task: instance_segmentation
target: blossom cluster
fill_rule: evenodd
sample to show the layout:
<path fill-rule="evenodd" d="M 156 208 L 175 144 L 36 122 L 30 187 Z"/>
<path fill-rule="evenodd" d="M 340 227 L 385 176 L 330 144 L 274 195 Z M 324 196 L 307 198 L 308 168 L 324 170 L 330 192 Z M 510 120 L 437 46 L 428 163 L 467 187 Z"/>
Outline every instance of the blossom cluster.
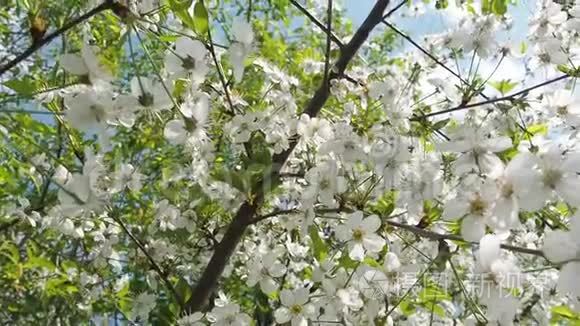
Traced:
<path fill-rule="evenodd" d="M 175 290 L 163 267 L 192 290 L 233 234 L 239 229 L 239 244 L 227 255 L 217 290 L 202 311 L 180 311 L 178 325 L 250 325 L 259 311 L 278 324 L 425 324 L 434 318 L 449 325 L 453 319 L 464 319 L 466 325 L 485 321 L 510 326 L 517 320 L 545 320 L 545 309 L 564 304 L 580 308 L 580 216 L 573 214 L 580 206 L 580 136 L 580 103 L 568 78 L 576 77 L 580 42 L 580 5 L 563 6 L 550 0 L 542 0 L 530 21 L 525 47 L 499 40 L 497 34 L 510 32 L 510 18 L 460 5 L 461 19 L 447 32 L 429 36 L 431 57 L 414 48 L 400 55 L 396 64 L 364 65 L 364 58 L 353 62 L 344 76 L 334 76 L 328 82 L 329 99 L 317 115 L 305 110 L 327 68 L 332 72 L 332 58 L 313 55 L 282 67 L 268 52 L 267 39 L 255 34 L 251 19 L 236 17 L 229 25 L 228 45 L 217 47 L 212 39 L 192 32 L 176 13 L 166 24 L 179 30 L 152 55 L 144 39 L 162 30 L 148 0 L 136 3 L 131 9 L 134 20 L 126 32 L 128 57 L 142 56 L 154 71 L 146 74 L 135 65 L 133 73 L 120 83 L 98 54 L 100 50 L 86 32 L 79 52 L 62 53 L 58 61 L 62 69 L 84 83 L 37 96 L 39 102 L 48 103 L 59 97 L 63 103 L 62 122 L 82 135 L 96 135 L 96 140 L 77 154 L 82 157 L 76 169 L 48 154 L 29 159 L 38 177 L 54 183 L 57 203 L 41 211 L 32 208 L 28 199 L 18 195 L 2 214 L 21 219 L 40 231 L 50 230 L 71 241 L 86 241 L 91 249 L 83 259 L 115 276 L 115 292 L 140 283 L 126 319 L 146 323 Z M 86 304 L 105 296 L 104 276 L 70 272 L 87 287 Z M 526 77 L 512 86 L 500 67 L 515 62 L 526 67 Z M 155 139 L 131 155 L 120 154 L 131 138 L 137 144 L 140 137 Z M 490 76 L 477 71 L 481 62 L 498 64 Z M 378 41 L 372 39 L 361 55 L 371 58 Z M 177 303 L 186 304 L 191 292 L 177 293 Z M 133 263 L 149 267 L 146 272 L 128 269 Z M 442 68 L 457 64 L 457 77 Z M 297 45 L 298 50 L 311 55 L 309 45 Z M 249 210 L 252 214 L 240 224 L 236 221 Z M 546 266 L 533 274 L 525 271 Z M 535 82 L 549 80 L 537 88 Z"/>

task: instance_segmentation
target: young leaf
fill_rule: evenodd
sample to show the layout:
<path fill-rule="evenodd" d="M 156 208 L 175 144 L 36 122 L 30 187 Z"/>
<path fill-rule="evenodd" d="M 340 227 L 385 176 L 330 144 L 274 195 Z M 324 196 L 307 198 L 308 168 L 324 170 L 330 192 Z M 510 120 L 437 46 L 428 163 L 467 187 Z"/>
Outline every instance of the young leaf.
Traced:
<path fill-rule="evenodd" d="M 182 22 L 186 26 L 195 31 L 195 26 L 194 21 L 190 14 L 188 10 L 191 5 L 193 0 L 186 0 L 182 1 L 178 0 L 169 0 L 170 7 L 173 12 Z"/>
<path fill-rule="evenodd" d="M 313 225 L 314 226 L 310 226 L 309 230 L 309 234 L 312 242 L 311 246 L 314 256 L 319 262 L 323 260 L 326 256 L 328 251 L 326 244 L 319 236 L 317 227 Z"/>
<path fill-rule="evenodd" d="M 490 82 L 490 85 L 504 95 L 511 91 L 512 90 L 516 87 L 518 83 L 512 82 L 508 79 L 506 80 L 502 80 L 498 82 Z"/>
<path fill-rule="evenodd" d="M 507 12 L 507 0 L 492 0 L 492 10 L 494 14 L 502 16 L 503 15 Z"/>
<path fill-rule="evenodd" d="M 202 0 L 198 0 L 194 7 L 194 23 L 196 32 L 201 36 L 205 35 L 209 28 L 209 22 L 208 13 Z"/>

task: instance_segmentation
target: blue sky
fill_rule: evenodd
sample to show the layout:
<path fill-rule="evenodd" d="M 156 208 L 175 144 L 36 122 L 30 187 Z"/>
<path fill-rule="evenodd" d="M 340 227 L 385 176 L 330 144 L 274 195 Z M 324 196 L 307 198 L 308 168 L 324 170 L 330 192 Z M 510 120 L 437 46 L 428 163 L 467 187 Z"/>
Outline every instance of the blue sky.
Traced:
<path fill-rule="evenodd" d="M 448 0 L 449 4 L 446 10 L 438 10 L 434 8 L 435 0 L 431 0 L 428 4 L 423 3 L 425 7 L 424 14 L 418 17 L 403 17 L 402 14 L 411 12 L 409 7 L 402 7 L 390 20 L 403 31 L 420 44 L 425 45 L 425 36 L 432 34 L 438 34 L 456 27 L 459 20 L 466 15 L 463 9 L 457 7 L 454 0 Z M 529 21 L 536 11 L 536 0 L 512 0 L 516 3 L 509 6 L 507 16 L 511 19 L 512 27 L 508 32 L 499 32 L 496 39 L 501 43 L 505 43 L 520 44 L 526 41 L 529 28 Z M 514 91 L 535 83 L 546 80 L 548 76 L 541 73 L 531 76 L 525 76 L 525 68 L 521 59 L 506 58 L 490 81 L 496 81 L 507 78 L 521 82 Z M 363 22 L 376 0 L 335 0 L 346 9 L 346 15 L 353 21 L 355 29 Z M 492 59 L 482 61 L 479 72 L 483 76 L 489 75 L 493 70 L 497 62 Z M 394 54 L 399 54 L 404 51 L 414 50 L 413 46 L 403 40 L 401 44 L 403 48 Z M 474 0 L 473 7 L 479 11 L 481 0 Z M 562 83 L 552 84 L 553 88 L 562 87 Z M 392 0 L 391 8 L 400 2 Z M 463 69 L 470 64 L 460 62 Z M 552 77 L 561 74 L 554 70 Z M 422 1 L 413 0 L 414 4 Z"/>
<path fill-rule="evenodd" d="M 449 0 L 449 7 L 444 10 L 436 10 L 434 7 L 434 0 L 425 5 L 425 14 L 418 19 L 415 17 L 400 17 L 403 12 L 410 10 L 403 6 L 393 20 L 411 36 L 419 36 L 432 33 L 439 33 L 444 31 L 448 28 L 453 27 L 459 18 L 460 13 L 453 0 Z M 514 23 L 514 27 L 510 36 L 520 39 L 524 38 L 527 31 L 527 22 L 533 11 L 535 6 L 534 1 L 526 0 L 519 0 L 516 5 L 510 5 L 508 13 L 512 16 Z M 364 20 L 374 4 L 377 0 L 342 0 L 340 2 L 347 12 L 347 16 L 353 20 L 355 26 L 359 26 Z M 474 1 L 474 7 L 479 6 L 479 1 Z M 398 2 L 392 1 L 391 8 Z"/>

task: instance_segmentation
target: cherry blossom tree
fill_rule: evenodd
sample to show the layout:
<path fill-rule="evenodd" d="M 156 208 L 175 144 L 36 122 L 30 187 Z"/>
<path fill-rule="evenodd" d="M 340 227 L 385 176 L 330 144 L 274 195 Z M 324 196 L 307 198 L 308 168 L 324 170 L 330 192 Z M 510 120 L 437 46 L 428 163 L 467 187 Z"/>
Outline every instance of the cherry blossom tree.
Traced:
<path fill-rule="evenodd" d="M 580 74 L 580 4 L 550 0 L 522 3 L 503 0 L 455 1 L 368 0 L 365 18 L 353 24 L 346 9 L 355 0 L 63 0 L 6 0 L 0 10 L 0 159 L 0 320 L 3 324 L 244 325 L 560 325 L 580 323 L 580 134 L 580 102 L 575 83 Z M 435 30 L 435 19 L 453 16 L 442 31 Z"/>

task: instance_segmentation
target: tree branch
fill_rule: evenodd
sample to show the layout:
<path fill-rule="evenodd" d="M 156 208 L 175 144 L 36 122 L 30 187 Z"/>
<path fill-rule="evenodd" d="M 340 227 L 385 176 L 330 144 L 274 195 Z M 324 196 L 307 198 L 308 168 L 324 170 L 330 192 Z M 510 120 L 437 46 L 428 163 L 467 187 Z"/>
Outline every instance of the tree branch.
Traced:
<path fill-rule="evenodd" d="M 209 28 L 207 32 L 208 38 L 208 43 L 207 47 L 209 51 L 217 70 L 219 79 L 225 94 L 228 105 L 232 114 L 235 114 L 235 108 L 232 101 L 228 88 L 228 83 L 226 82 L 225 75 L 216 54 L 211 32 Z"/>
<path fill-rule="evenodd" d="M 513 94 L 498 98 L 490 98 L 481 92 L 480 94 L 485 100 L 485 101 L 469 104 L 462 104 L 456 107 L 420 116 L 415 116 L 410 119 L 412 121 L 417 121 L 421 119 L 456 111 L 464 109 L 471 108 L 488 104 L 494 104 L 501 101 L 506 101 L 513 100 L 514 97 L 524 94 L 530 91 L 570 77 L 570 75 L 566 74 L 538 84 L 517 92 Z M 393 25 L 384 19 L 382 23 L 390 28 L 397 34 L 409 42 L 438 65 L 459 79 L 464 84 L 470 86 L 469 82 L 464 79 L 457 73 L 448 67 L 440 60 L 416 42 L 410 37 Z"/>
<path fill-rule="evenodd" d="M 411 121 L 415 121 L 426 118 L 465 109 L 472 108 L 489 104 L 492 104 L 503 101 L 511 101 L 516 97 L 520 95 L 525 95 L 529 92 L 535 89 L 543 87 L 548 85 L 571 77 L 570 75 L 566 74 L 550 80 L 545 81 L 541 83 L 534 85 L 519 91 L 512 94 L 497 98 L 491 98 L 484 101 L 468 104 L 462 104 L 458 106 L 444 110 L 438 111 L 423 115 L 410 118 Z"/>
<path fill-rule="evenodd" d="M 327 34 L 327 40 L 329 39 L 335 43 L 341 48 L 344 47 L 344 43 L 332 32 L 330 25 L 326 26 L 321 22 L 305 8 L 300 4 L 294 0 L 290 0 L 292 4 L 310 20 L 314 24 L 321 29 L 323 33 Z M 363 82 L 357 80 L 345 74 L 341 77 L 354 84 L 362 86 L 365 86 Z M 325 72 L 326 70 L 326 64 L 325 66 Z"/>
<path fill-rule="evenodd" d="M 384 220 L 385 223 L 391 226 L 411 232 L 421 237 L 436 240 L 450 240 L 468 243 L 473 245 L 477 245 L 479 243 L 475 242 L 468 241 L 457 235 L 449 234 L 445 234 L 439 233 L 416 227 L 416 226 L 405 224 L 398 222 L 394 221 L 388 220 Z M 539 257 L 546 258 L 541 250 L 532 249 L 521 247 L 504 244 L 501 244 L 501 248 L 510 251 L 534 255 Z"/>
<path fill-rule="evenodd" d="M 35 52 L 72 28 L 82 23 L 86 20 L 89 19 L 95 15 L 109 9 L 113 9 L 116 3 L 112 0 L 106 0 L 106 1 L 84 14 L 66 23 L 60 28 L 38 41 L 34 43 L 22 53 L 0 68 L 0 76 L 31 56 Z"/>
<path fill-rule="evenodd" d="M 327 11 L 327 28 L 326 26 L 327 34 L 326 32 L 327 37 L 325 57 L 324 76 L 325 83 L 326 82 L 327 82 L 329 77 L 330 59 L 331 45 L 332 23 L 332 10 L 333 0 L 328 0 L 327 5 L 328 6 Z"/>
<path fill-rule="evenodd" d="M 450 73 L 454 76 L 458 78 L 464 83 L 468 85 L 469 83 L 460 76 L 459 74 L 448 67 L 440 60 L 416 42 L 410 37 L 406 34 L 390 23 L 385 19 L 381 22 L 394 31 L 394 32 L 409 42 L 421 52 L 428 57 L 437 64 Z"/>
<path fill-rule="evenodd" d="M 397 11 L 404 5 L 409 2 L 407 1 L 409 0 L 404 0 L 402 1 L 392 9 L 386 13 L 383 17 L 383 19 L 385 19 L 389 17 Z"/>
<path fill-rule="evenodd" d="M 307 17 L 314 24 L 318 27 L 326 34 L 330 37 L 333 42 L 337 44 L 340 48 L 344 47 L 344 43 L 328 28 L 314 16 L 303 6 L 300 4 L 295 0 L 290 0 L 291 4 L 295 7 Z"/>
<path fill-rule="evenodd" d="M 392 219 L 401 216 L 406 213 L 406 211 L 402 213 L 389 216 L 383 220 L 384 223 L 393 227 L 407 231 L 421 237 L 436 240 L 452 240 L 476 245 L 479 243 L 465 240 L 459 235 L 439 233 L 407 224 L 405 224 L 391 220 Z M 538 256 L 546 258 L 541 250 L 532 249 L 521 247 L 504 244 L 501 244 L 501 248 L 510 251 Z M 274 216 L 300 213 L 301 211 L 294 209 L 287 210 L 275 210 L 269 213 L 256 217 L 250 224 L 254 224 Z M 319 213 L 342 212 L 353 212 L 351 208 L 341 207 L 343 208 L 327 209 L 318 209 L 315 211 Z"/>
<path fill-rule="evenodd" d="M 181 308 L 182 310 L 184 307 L 184 303 L 183 299 L 177 292 L 173 286 L 169 279 L 169 275 L 163 271 L 161 267 L 157 264 L 153 258 L 148 252 L 141 242 L 130 232 L 126 226 L 121 220 L 120 218 L 111 214 L 112 219 L 114 220 L 137 246 L 142 253 L 146 256 L 150 263 L 152 267 L 163 281 L 166 287 L 172 294 Z"/>
<path fill-rule="evenodd" d="M 288 149 L 272 157 L 272 171 L 269 177 L 261 181 L 259 190 L 252 199 L 246 200 L 241 206 L 228 227 L 221 242 L 216 246 L 215 250 L 185 306 L 187 312 L 199 311 L 206 305 L 220 278 L 226 265 L 241 239 L 247 227 L 252 220 L 264 198 L 264 188 L 272 180 L 277 180 L 281 169 L 298 143 L 298 138 L 292 138 Z M 366 40 L 373 29 L 382 19 L 382 15 L 390 0 L 378 0 L 366 19 L 356 32 L 348 44 L 341 48 L 341 54 L 330 74 L 330 79 L 341 76 L 354 55 Z M 304 112 L 312 117 L 317 115 L 330 95 L 330 82 L 325 79 L 308 104 Z"/>

